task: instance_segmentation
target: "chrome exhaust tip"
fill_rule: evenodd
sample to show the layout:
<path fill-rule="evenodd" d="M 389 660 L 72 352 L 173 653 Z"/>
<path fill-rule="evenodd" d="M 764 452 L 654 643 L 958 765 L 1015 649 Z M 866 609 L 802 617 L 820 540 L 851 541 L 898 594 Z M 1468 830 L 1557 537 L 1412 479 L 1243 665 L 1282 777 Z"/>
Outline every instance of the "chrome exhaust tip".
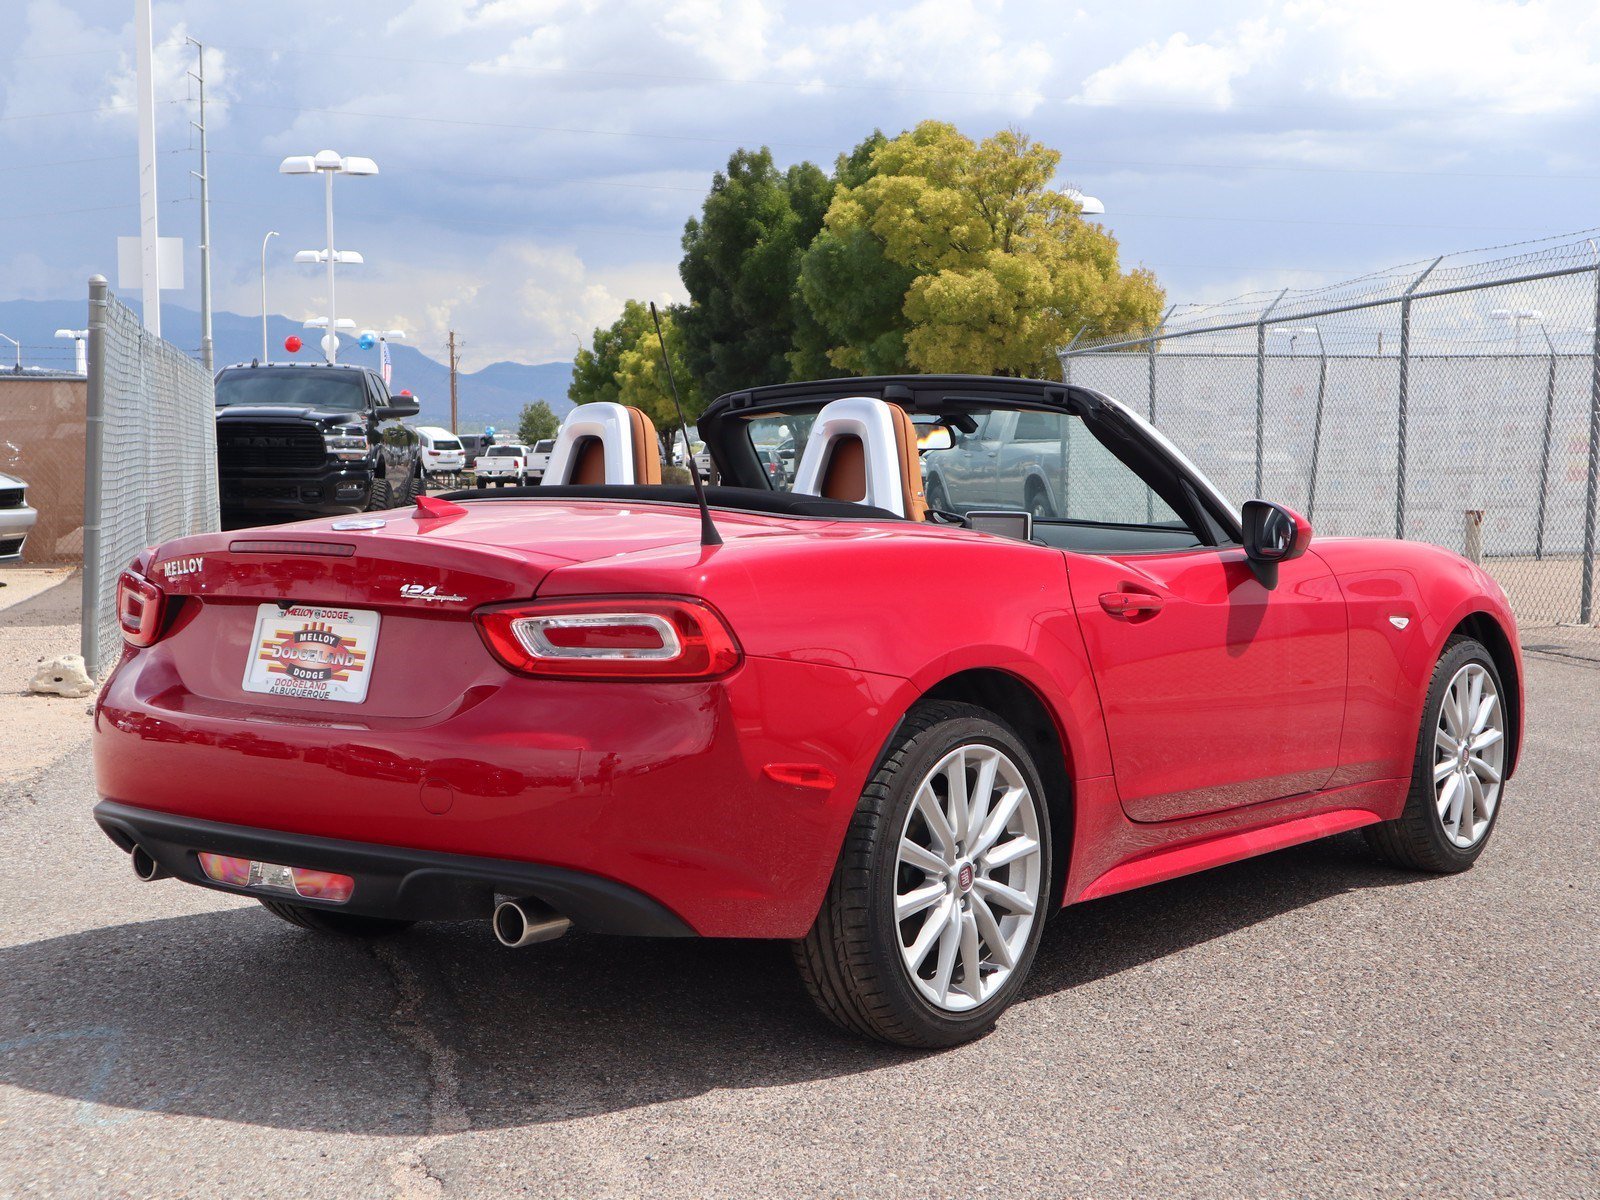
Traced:
<path fill-rule="evenodd" d="M 144 883 L 171 877 L 171 873 L 152 857 L 141 845 L 135 844 L 130 854 L 131 864 L 136 877 Z"/>
<path fill-rule="evenodd" d="M 496 905 L 492 918 L 492 927 L 497 940 L 504 946 L 518 948 L 559 938 L 571 928 L 571 921 L 536 899 L 504 900 Z"/>

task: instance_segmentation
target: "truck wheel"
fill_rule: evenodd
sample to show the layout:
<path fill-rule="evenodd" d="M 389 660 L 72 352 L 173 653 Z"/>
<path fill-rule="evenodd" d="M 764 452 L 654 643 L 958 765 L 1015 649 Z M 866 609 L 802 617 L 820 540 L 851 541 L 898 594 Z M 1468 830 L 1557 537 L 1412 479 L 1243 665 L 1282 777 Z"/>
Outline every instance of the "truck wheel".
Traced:
<path fill-rule="evenodd" d="M 258 898 L 263 907 L 281 919 L 300 928 L 319 933 L 358 938 L 373 938 L 399 933 L 410 927 L 414 922 L 395 919 L 336 912 L 281 901 Z"/>
<path fill-rule="evenodd" d="M 388 480 L 379 478 L 373 482 L 367 507 L 367 511 L 377 511 L 389 509 L 392 505 L 391 487 Z"/>
<path fill-rule="evenodd" d="M 1036 481 L 1029 484 L 1026 497 L 1026 506 L 1034 520 L 1044 520 L 1053 519 L 1056 515 L 1047 493 L 1043 485 Z"/>
<path fill-rule="evenodd" d="M 946 1048 L 986 1034 L 1017 995 L 1032 965 L 1048 907 L 1051 843 L 1043 786 L 1029 752 L 1010 728 L 985 709 L 955 701 L 922 702 L 908 714 L 877 773 L 868 781 L 813 928 L 794 948 L 797 965 L 810 994 L 825 1016 L 842 1027 L 895 1045 Z"/>

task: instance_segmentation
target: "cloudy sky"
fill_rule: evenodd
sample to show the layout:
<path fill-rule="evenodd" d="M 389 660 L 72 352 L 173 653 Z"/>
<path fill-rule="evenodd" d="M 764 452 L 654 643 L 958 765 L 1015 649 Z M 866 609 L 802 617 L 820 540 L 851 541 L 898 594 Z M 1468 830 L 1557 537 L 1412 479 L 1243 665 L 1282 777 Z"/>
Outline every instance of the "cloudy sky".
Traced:
<path fill-rule="evenodd" d="M 458 329 L 469 365 L 570 358 L 577 337 L 614 318 L 625 297 L 681 299 L 676 267 L 681 226 L 732 149 L 767 144 L 784 164 L 806 158 L 826 163 L 875 127 L 895 132 L 929 116 L 952 121 L 975 137 L 1012 125 L 1065 152 L 1064 178 L 1103 199 L 1126 261 L 1154 268 L 1176 302 L 1219 299 L 1254 288 L 1313 285 L 1452 249 L 1485 246 L 1600 225 L 1600 12 L 1592 2 L 1481 0 L 1223 0 L 1105 5 L 987 0 L 779 4 L 774 0 L 276 0 L 186 0 L 156 4 L 161 224 L 190 244 L 189 289 L 175 301 L 197 306 L 189 35 L 208 43 L 217 307 L 256 314 L 262 233 L 280 229 L 270 260 L 274 310 L 303 318 L 325 307 L 318 272 L 288 263 L 292 251 L 323 244 L 317 182 L 275 173 L 281 156 L 328 148 L 377 159 L 382 175 L 338 183 L 339 244 L 364 252 L 368 264 L 340 274 L 341 315 L 412 331 L 414 345 L 439 358 L 446 329 Z M 79 297 L 91 272 L 115 273 L 115 236 L 138 231 L 130 0 L 11 0 L 0 55 L 0 299 Z"/>

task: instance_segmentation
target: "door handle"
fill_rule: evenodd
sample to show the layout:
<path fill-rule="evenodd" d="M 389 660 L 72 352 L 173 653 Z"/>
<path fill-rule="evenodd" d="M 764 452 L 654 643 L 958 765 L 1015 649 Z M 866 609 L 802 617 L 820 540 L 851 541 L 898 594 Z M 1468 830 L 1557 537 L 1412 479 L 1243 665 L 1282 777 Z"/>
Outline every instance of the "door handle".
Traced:
<path fill-rule="evenodd" d="M 1102 593 L 1099 598 L 1099 602 L 1104 610 L 1112 615 L 1126 615 L 1138 613 L 1154 614 L 1160 612 L 1164 605 L 1163 598 L 1150 593 L 1126 591 Z"/>

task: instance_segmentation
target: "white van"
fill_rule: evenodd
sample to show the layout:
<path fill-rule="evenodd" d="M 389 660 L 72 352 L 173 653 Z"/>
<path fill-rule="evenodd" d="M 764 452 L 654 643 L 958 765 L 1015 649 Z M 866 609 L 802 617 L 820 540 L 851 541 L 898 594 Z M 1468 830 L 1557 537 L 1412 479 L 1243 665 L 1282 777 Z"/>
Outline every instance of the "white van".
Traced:
<path fill-rule="evenodd" d="M 453 473 L 464 471 L 466 466 L 466 456 L 461 442 L 456 435 L 443 428 L 421 426 L 416 429 L 420 439 L 422 468 L 426 475 Z"/>

